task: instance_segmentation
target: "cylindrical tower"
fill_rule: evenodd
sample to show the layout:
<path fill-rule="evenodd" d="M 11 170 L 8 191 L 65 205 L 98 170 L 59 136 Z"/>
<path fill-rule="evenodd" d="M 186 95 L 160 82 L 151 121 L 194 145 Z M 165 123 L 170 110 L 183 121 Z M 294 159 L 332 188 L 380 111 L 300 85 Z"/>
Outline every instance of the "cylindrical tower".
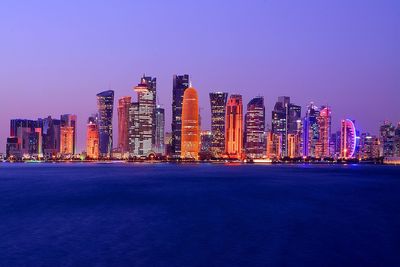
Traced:
<path fill-rule="evenodd" d="M 198 160 L 199 156 L 200 135 L 199 122 L 198 94 L 196 90 L 191 87 L 185 90 L 183 98 L 182 113 L 182 128 L 181 151 L 181 159 L 189 159 Z"/>

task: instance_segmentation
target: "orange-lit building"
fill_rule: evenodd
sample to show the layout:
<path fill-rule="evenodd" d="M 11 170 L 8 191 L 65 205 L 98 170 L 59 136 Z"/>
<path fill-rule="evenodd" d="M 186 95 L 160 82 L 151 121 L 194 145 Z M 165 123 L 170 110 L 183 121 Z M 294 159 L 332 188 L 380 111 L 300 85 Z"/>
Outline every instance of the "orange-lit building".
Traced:
<path fill-rule="evenodd" d="M 87 128 L 86 149 L 87 153 L 87 157 L 90 159 L 98 159 L 99 157 L 99 131 L 98 126 L 95 120 L 95 118 L 91 117 L 88 122 Z"/>
<path fill-rule="evenodd" d="M 199 156 L 200 140 L 199 117 L 198 96 L 197 91 L 191 87 L 185 90 L 183 98 L 182 113 L 182 128 L 181 151 L 181 159 L 191 159 L 198 160 Z"/>
<path fill-rule="evenodd" d="M 299 135 L 295 134 L 288 134 L 288 157 L 292 159 L 300 156 L 300 148 L 299 143 L 300 145 L 299 139 Z"/>
<path fill-rule="evenodd" d="M 121 98 L 120 98 L 118 102 L 118 148 L 122 153 L 130 151 L 129 150 L 128 134 L 129 128 L 129 109 L 131 105 L 131 98 L 130 96 L 126 96 Z"/>
<path fill-rule="evenodd" d="M 234 158 L 239 159 L 242 157 L 243 143 L 243 112 L 242 95 L 231 95 L 228 100 L 226 110 L 225 131 L 225 149 L 226 155 L 230 158 Z"/>
<path fill-rule="evenodd" d="M 268 131 L 266 135 L 266 155 L 267 159 L 279 159 L 281 158 L 282 144 L 282 136 L 279 134 L 273 133 L 272 131 Z"/>
<path fill-rule="evenodd" d="M 61 132 L 60 141 L 60 151 L 61 155 L 66 156 L 70 156 L 74 154 L 74 127 L 70 126 L 65 126 L 60 128 L 60 134 Z"/>

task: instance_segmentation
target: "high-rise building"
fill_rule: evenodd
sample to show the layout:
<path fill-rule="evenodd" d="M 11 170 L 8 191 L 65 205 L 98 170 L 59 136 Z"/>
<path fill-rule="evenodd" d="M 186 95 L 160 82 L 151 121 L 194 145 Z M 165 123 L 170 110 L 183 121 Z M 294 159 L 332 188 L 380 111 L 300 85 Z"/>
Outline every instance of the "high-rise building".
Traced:
<path fill-rule="evenodd" d="M 165 136 L 165 110 L 159 106 L 157 106 L 155 110 L 155 138 L 154 151 L 158 154 L 164 155 L 165 153 L 165 146 L 164 142 Z"/>
<path fill-rule="evenodd" d="M 269 159 L 274 159 L 276 160 L 281 158 L 281 153 L 282 149 L 281 148 L 282 141 L 282 137 L 280 134 L 276 134 L 269 130 L 268 130 L 266 134 L 266 157 Z"/>
<path fill-rule="evenodd" d="M 199 114 L 198 97 L 197 92 L 194 88 L 190 87 L 185 90 L 183 99 L 182 112 L 182 119 L 181 142 L 181 158 L 186 159 L 199 160 L 200 139 L 199 118 Z"/>
<path fill-rule="evenodd" d="M 110 158 L 111 156 L 113 145 L 113 132 L 112 121 L 113 117 L 114 97 L 114 90 L 108 90 L 97 94 L 97 101 L 99 121 L 98 120 L 99 134 L 99 157 Z"/>
<path fill-rule="evenodd" d="M 215 92 L 209 94 L 210 99 L 211 113 L 211 129 L 212 139 L 211 152 L 214 157 L 218 158 L 222 157 L 225 152 L 225 128 L 226 106 L 228 94 L 221 92 Z"/>
<path fill-rule="evenodd" d="M 395 136 L 395 127 L 391 122 L 387 121 L 386 120 L 380 128 L 380 135 L 381 151 L 381 155 L 384 157 L 394 157 L 395 146 L 394 142 Z"/>
<path fill-rule="evenodd" d="M 204 130 L 206 131 L 201 131 L 200 136 L 201 136 L 201 140 L 200 151 L 203 153 L 209 153 L 211 152 L 213 136 L 212 137 L 212 132 L 208 130 Z"/>
<path fill-rule="evenodd" d="M 226 155 L 230 158 L 239 159 L 242 157 L 243 143 L 243 111 L 242 96 L 235 94 L 229 97 L 227 104 L 226 110 L 225 131 L 225 149 Z"/>
<path fill-rule="evenodd" d="M 129 135 L 129 109 L 131 105 L 131 98 L 130 96 L 126 96 L 121 98 L 120 98 L 118 102 L 118 148 L 121 153 L 129 152 L 129 139 L 128 141 Z"/>
<path fill-rule="evenodd" d="M 98 122 L 96 117 L 93 116 L 88 118 L 87 130 L 86 147 L 87 157 L 90 159 L 95 159 L 95 160 L 99 158 L 99 137 Z"/>
<path fill-rule="evenodd" d="M 272 132 L 276 134 L 280 134 L 282 137 L 282 157 L 287 157 L 288 155 L 287 147 L 288 135 L 290 133 L 296 133 L 298 130 L 298 125 L 297 121 L 300 120 L 301 114 L 301 107 L 297 105 L 290 103 L 290 97 L 285 96 L 281 96 L 276 103 L 272 112 Z"/>
<path fill-rule="evenodd" d="M 148 102 L 147 106 L 149 110 L 150 111 L 148 112 L 153 114 L 152 123 L 153 128 L 152 129 L 152 149 L 154 150 L 155 145 L 156 131 L 155 116 L 155 112 L 157 105 L 157 81 L 156 77 L 154 77 L 143 75 L 141 79 L 141 83 L 145 83 L 147 85 L 148 91 L 146 99 Z M 152 98 L 152 101 L 149 101 L 150 98 Z"/>
<path fill-rule="evenodd" d="M 65 115 L 61 115 L 60 122 L 61 120 L 61 134 L 66 132 L 65 128 L 70 127 L 73 129 L 71 130 L 67 130 L 70 134 L 72 131 L 72 151 L 67 150 L 68 154 L 63 152 L 63 148 L 59 148 L 62 150 L 60 150 L 61 154 L 75 155 L 76 153 L 77 139 L 77 117 L 76 115 L 68 114 L 63 114 Z M 65 139 L 64 142 L 66 141 Z M 69 144 L 69 139 L 68 142 Z M 66 144 L 61 144 L 64 145 Z"/>
<path fill-rule="evenodd" d="M 130 107 L 129 110 L 129 145 L 130 157 L 134 157 L 139 155 L 140 132 L 139 131 L 139 103 L 137 102 L 133 102 Z"/>
<path fill-rule="evenodd" d="M 60 133 L 61 122 L 60 120 L 54 119 L 50 116 L 47 116 L 49 117 L 43 119 L 43 152 L 46 157 L 48 157 L 52 158 L 57 156 L 60 152 L 60 143 L 61 131 Z"/>
<path fill-rule="evenodd" d="M 300 156 L 300 146 L 299 135 L 295 133 L 289 133 L 288 136 L 288 143 L 287 141 L 288 149 L 288 157 L 292 159 Z"/>
<path fill-rule="evenodd" d="M 400 157 L 400 123 L 398 123 L 398 125 L 396 129 L 395 129 L 394 146 L 394 156 L 396 157 Z"/>
<path fill-rule="evenodd" d="M 63 157 L 70 157 L 74 155 L 74 127 L 70 126 L 61 126 L 60 130 L 61 134 L 60 139 L 60 152 Z"/>
<path fill-rule="evenodd" d="M 247 110 L 245 118 L 245 132 L 244 130 L 245 142 L 246 156 L 250 158 L 263 158 L 265 155 L 265 114 L 264 97 L 256 97 L 249 102 L 247 106 Z"/>
<path fill-rule="evenodd" d="M 171 146 L 172 150 L 172 156 L 178 159 L 181 155 L 181 141 L 182 119 L 182 108 L 183 98 L 185 90 L 189 87 L 189 75 L 185 74 L 186 75 L 173 75 L 173 88 L 172 111 L 172 122 L 171 126 L 172 132 L 172 142 Z"/>
<path fill-rule="evenodd" d="M 320 114 L 320 110 L 314 103 L 310 103 L 310 104 L 307 108 L 306 115 L 303 120 L 303 157 L 316 157 L 316 149 L 317 143 L 319 139 L 319 133 L 320 133 L 319 129 L 318 118 Z"/>
<path fill-rule="evenodd" d="M 341 136 L 340 140 L 341 144 L 340 154 L 340 158 L 345 159 L 353 158 L 354 157 L 357 144 L 357 139 L 356 130 L 355 126 L 354 121 L 347 119 L 341 121 Z"/>
<path fill-rule="evenodd" d="M 319 115 L 317 118 L 318 130 L 319 128 L 318 140 L 316 144 L 315 151 L 315 156 L 318 158 L 326 158 L 331 157 L 330 146 L 331 124 L 331 109 L 328 107 L 323 107 L 319 113 Z"/>
<path fill-rule="evenodd" d="M 134 106 L 131 115 L 138 117 L 136 118 L 134 117 L 129 119 L 134 123 L 129 127 L 139 127 L 136 129 L 132 129 L 133 136 L 131 136 L 132 144 L 131 154 L 134 156 L 144 157 L 148 157 L 153 151 L 155 144 L 156 127 L 155 118 L 155 112 L 156 82 L 155 78 L 143 76 L 139 84 L 133 88 L 137 94 L 137 112 L 134 112 L 135 107 Z"/>
<path fill-rule="evenodd" d="M 359 155 L 361 159 L 369 159 L 378 158 L 380 153 L 380 149 L 379 144 L 380 146 L 379 138 L 368 133 L 362 133 L 360 136 L 360 151 Z"/>

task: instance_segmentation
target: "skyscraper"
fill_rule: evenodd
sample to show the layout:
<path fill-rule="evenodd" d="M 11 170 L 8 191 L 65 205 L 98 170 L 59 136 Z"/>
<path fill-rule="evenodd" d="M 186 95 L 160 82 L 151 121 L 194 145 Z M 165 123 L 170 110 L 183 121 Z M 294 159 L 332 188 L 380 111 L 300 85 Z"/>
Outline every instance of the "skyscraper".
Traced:
<path fill-rule="evenodd" d="M 139 144 L 140 140 L 139 125 L 139 106 L 138 102 L 134 102 L 130 104 L 129 113 L 129 138 L 128 136 L 129 142 L 129 147 L 130 157 L 134 157 L 139 155 Z"/>
<path fill-rule="evenodd" d="M 332 155 L 330 151 L 330 146 L 331 124 L 331 109 L 328 107 L 323 107 L 320 112 L 318 117 L 317 118 L 318 127 L 319 131 L 318 137 L 318 141 L 316 145 L 316 157 L 320 158 L 324 158 L 331 157 Z"/>
<path fill-rule="evenodd" d="M 131 98 L 130 96 L 127 96 L 120 98 L 118 102 L 118 148 L 122 154 L 129 151 L 129 144 L 128 140 L 129 128 L 129 110 L 131 103 Z"/>
<path fill-rule="evenodd" d="M 395 136 L 395 127 L 391 122 L 387 121 L 385 121 L 380 127 L 380 135 L 381 151 L 381 155 L 384 157 L 393 157 L 394 155 L 395 146 L 394 142 Z"/>
<path fill-rule="evenodd" d="M 341 121 L 341 139 L 340 137 L 341 145 L 341 149 L 340 158 L 345 159 L 353 158 L 354 157 L 357 143 L 356 139 L 357 139 L 355 126 L 354 121 L 347 119 Z"/>
<path fill-rule="evenodd" d="M 99 139 L 98 122 L 96 117 L 92 116 L 93 117 L 89 117 L 87 127 L 86 149 L 87 153 L 87 157 L 90 159 L 98 159 L 99 157 Z"/>
<path fill-rule="evenodd" d="M 243 112 L 242 95 L 231 95 L 228 100 L 226 109 L 225 132 L 225 152 L 229 158 L 239 159 L 242 157 L 243 143 Z"/>
<path fill-rule="evenodd" d="M 45 156 L 50 157 L 56 157 L 59 152 L 60 154 L 60 141 L 61 133 L 60 129 L 61 125 L 61 121 L 56 119 L 54 119 L 50 116 L 47 116 L 49 117 L 43 119 L 43 152 Z"/>
<path fill-rule="evenodd" d="M 70 126 L 62 126 L 60 129 L 61 133 L 60 140 L 60 152 L 63 157 L 70 157 L 74 155 L 74 127 Z"/>
<path fill-rule="evenodd" d="M 298 130 L 298 121 L 301 117 L 301 107 L 297 105 L 292 104 L 290 101 L 290 97 L 285 96 L 281 96 L 276 103 L 273 111 L 272 112 L 272 132 L 276 134 L 280 134 L 282 137 L 282 157 L 287 157 L 288 155 L 287 147 L 288 135 L 290 133 L 296 133 Z"/>
<path fill-rule="evenodd" d="M 246 156 L 250 158 L 262 158 L 265 154 L 265 114 L 264 97 L 256 97 L 249 102 L 247 106 L 247 110 L 245 118 L 245 140 Z"/>
<path fill-rule="evenodd" d="M 399 122 L 396 129 L 395 129 L 394 146 L 394 156 L 396 157 L 400 157 L 400 124 Z"/>
<path fill-rule="evenodd" d="M 182 108 L 182 119 L 181 142 L 181 158 L 186 159 L 199 160 L 200 139 L 199 118 L 199 113 L 198 98 L 197 91 L 193 88 L 187 88 L 184 93 Z"/>
<path fill-rule="evenodd" d="M 211 131 L 212 137 L 211 152 L 214 157 L 221 158 L 225 151 L 225 128 L 226 106 L 228 94 L 221 92 L 215 92 L 209 94 L 210 99 L 211 113 Z"/>
<path fill-rule="evenodd" d="M 173 88 L 172 111 L 172 122 L 171 126 L 172 132 L 172 143 L 171 145 L 173 157 L 178 158 L 181 156 L 181 141 L 182 119 L 182 108 L 183 98 L 185 90 L 189 87 L 189 75 L 185 74 L 186 75 L 173 75 Z"/>
<path fill-rule="evenodd" d="M 164 142 L 165 136 L 165 110 L 159 106 L 157 106 L 155 110 L 155 126 L 156 131 L 155 132 L 155 145 L 154 149 L 157 154 L 165 155 L 165 146 Z"/>
<path fill-rule="evenodd" d="M 317 143 L 319 139 L 319 133 L 320 133 L 319 129 L 318 118 L 320 114 L 319 108 L 311 102 L 307 109 L 306 114 L 303 120 L 303 157 L 316 157 L 316 149 Z"/>
<path fill-rule="evenodd" d="M 113 129 L 112 124 L 114 101 L 114 91 L 108 90 L 97 94 L 97 100 L 99 120 L 98 122 L 99 128 L 99 156 L 101 157 L 110 158 L 111 156 L 113 145 Z"/>
<path fill-rule="evenodd" d="M 133 102 L 130 108 L 133 108 L 129 114 L 134 117 L 130 118 L 131 123 L 130 127 L 137 127 L 137 129 L 131 129 L 132 136 L 130 137 L 132 146 L 131 151 L 130 151 L 134 156 L 145 157 L 149 156 L 153 151 L 155 140 L 155 131 L 156 127 L 155 122 L 155 105 L 156 83 L 154 78 L 143 76 L 139 84 L 133 88 L 137 94 L 137 108 L 135 113 L 135 105 Z"/>
<path fill-rule="evenodd" d="M 64 134 L 64 139 L 61 141 L 64 141 L 64 149 L 62 147 L 61 150 L 61 154 L 75 155 L 76 153 L 77 139 L 77 117 L 76 115 L 68 114 L 63 114 L 65 115 L 61 115 L 60 122 L 61 120 L 61 134 L 68 132 L 68 136 L 68 138 L 72 138 L 72 151 L 68 150 L 63 150 L 67 147 L 66 142 L 68 143 L 68 149 L 70 140 L 65 140 L 65 136 Z M 65 128 L 70 128 L 69 127 L 73 129 L 67 129 Z M 71 134 L 73 136 L 69 136 Z"/>

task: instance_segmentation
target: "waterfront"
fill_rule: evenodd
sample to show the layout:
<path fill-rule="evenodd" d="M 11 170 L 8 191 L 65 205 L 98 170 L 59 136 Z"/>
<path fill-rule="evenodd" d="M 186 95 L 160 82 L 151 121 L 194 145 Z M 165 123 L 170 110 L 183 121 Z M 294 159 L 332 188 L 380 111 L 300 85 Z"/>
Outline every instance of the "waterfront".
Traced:
<path fill-rule="evenodd" d="M 400 168 L 392 166 L 354 165 L 275 165 L 207 164 L 87 163 L 66 163 L 10 164 L 0 164 L 0 248 L 0 266 L 289 266 L 400 266 Z"/>

